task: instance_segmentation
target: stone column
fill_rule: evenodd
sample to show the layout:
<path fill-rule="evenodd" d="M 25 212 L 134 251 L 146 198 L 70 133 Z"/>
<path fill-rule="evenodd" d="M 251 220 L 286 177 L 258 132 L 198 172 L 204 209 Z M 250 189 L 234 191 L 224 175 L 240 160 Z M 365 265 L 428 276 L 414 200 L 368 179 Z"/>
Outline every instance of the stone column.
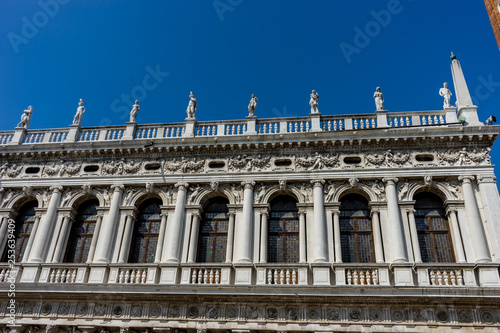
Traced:
<path fill-rule="evenodd" d="M 25 251 L 24 256 L 21 262 L 23 263 L 26 262 L 30 254 L 34 239 L 38 229 L 41 218 L 41 214 L 37 212 L 35 216 L 35 218 L 34 225 L 29 238 L 28 241 Z"/>
<path fill-rule="evenodd" d="M 200 217 L 199 213 L 193 213 L 192 216 L 193 219 L 192 224 L 190 241 L 189 246 L 188 258 L 187 262 L 190 263 L 194 263 L 196 260 L 199 233 L 200 223 Z"/>
<path fill-rule="evenodd" d="M 248 263 L 252 262 L 251 249 L 252 251 L 253 219 L 253 189 L 256 183 L 252 181 L 250 182 L 242 182 L 242 186 L 244 186 L 243 205 L 243 210 L 242 215 L 243 221 L 238 227 L 238 232 L 236 236 L 236 244 L 239 244 L 236 248 L 236 258 L 237 262 L 244 263 Z"/>
<path fill-rule="evenodd" d="M 168 214 L 162 212 L 161 217 L 161 222 L 159 234 L 158 239 L 158 243 L 156 252 L 155 257 L 155 263 L 157 263 L 161 262 L 161 259 L 164 241 Z"/>
<path fill-rule="evenodd" d="M 456 257 L 458 263 L 466 263 L 466 259 L 462 241 L 458 222 L 457 213 L 456 209 L 449 209 L 448 212 L 448 216 L 450 220 L 451 224 L 451 228 L 452 236 L 454 243 L 455 252 L 457 256 L 457 259 Z"/>
<path fill-rule="evenodd" d="M 63 217 L 62 226 L 57 240 L 57 244 L 55 249 L 54 254 L 52 261 L 52 263 L 59 263 L 63 260 L 62 255 L 63 257 L 63 252 L 66 246 L 66 242 L 69 236 L 69 235 L 71 228 L 72 217 L 69 213 L 67 215 Z"/>
<path fill-rule="evenodd" d="M 92 263 L 95 251 L 96 246 L 98 239 L 103 217 L 102 213 L 98 213 L 97 218 L 96 224 L 92 239 L 90 246 L 88 257 L 86 263 Z"/>
<path fill-rule="evenodd" d="M 385 262 L 384 258 L 383 245 L 380 228 L 379 210 L 371 208 L 373 209 L 371 210 L 372 220 L 373 236 L 374 242 L 375 258 L 377 263 L 383 263 Z"/>
<path fill-rule="evenodd" d="M 383 181 L 386 185 L 385 189 L 387 198 L 388 220 L 389 229 L 391 230 L 391 247 L 393 262 L 400 263 L 408 262 L 408 257 L 405 244 L 405 237 L 401 215 L 398 203 L 398 197 L 396 187 L 398 180 L 397 178 L 384 178 Z"/>
<path fill-rule="evenodd" d="M 136 220 L 136 215 L 132 212 L 127 212 L 125 226 L 122 240 L 119 253 L 118 263 L 124 263 L 128 262 L 128 258 L 130 251 L 130 245 L 134 227 L 134 223 Z"/>
<path fill-rule="evenodd" d="M 306 263 L 307 261 L 307 253 L 306 249 L 307 249 L 306 227 L 306 212 L 302 209 L 303 210 L 299 210 L 299 262 L 302 263 Z"/>
<path fill-rule="evenodd" d="M 116 231 L 116 224 L 118 219 L 119 213 L 120 204 L 122 200 L 122 196 L 124 187 L 123 185 L 113 185 L 114 192 L 112 198 L 108 217 L 106 221 L 101 226 L 101 230 L 95 253 L 96 263 L 110 263 L 110 255 L 111 249 L 115 235 Z"/>
<path fill-rule="evenodd" d="M 408 209 L 407 212 L 409 221 L 409 225 L 411 234 L 412 246 L 414 257 L 415 264 L 416 263 L 422 263 L 421 254 L 419 243 L 418 234 L 416 227 L 415 216 L 414 217 L 415 210 L 413 209 Z"/>
<path fill-rule="evenodd" d="M 228 236 L 227 240 L 226 259 L 226 263 L 231 263 L 233 260 L 234 237 L 235 221 L 235 212 L 230 210 L 229 213 L 229 217 Z"/>
<path fill-rule="evenodd" d="M 475 257 L 475 262 L 478 263 L 491 262 L 491 260 L 487 241 L 478 207 L 472 184 L 473 176 L 460 176 L 459 178 L 462 182 L 462 188 L 464 197 L 465 207 L 470 236 L 472 241 Z"/>
<path fill-rule="evenodd" d="M 269 235 L 268 234 L 269 230 L 268 219 L 268 212 L 261 212 L 261 228 L 260 249 L 260 263 L 267 263 L 268 255 L 268 239 Z"/>
<path fill-rule="evenodd" d="M 323 180 L 312 180 L 311 182 L 313 185 L 314 209 L 314 236 L 315 242 L 313 247 L 314 253 L 314 262 L 328 262 L 327 231 L 325 218 L 324 199 L 324 188 L 323 188 L 325 181 Z"/>
<path fill-rule="evenodd" d="M 185 214 L 186 194 L 189 184 L 184 182 L 180 182 L 174 186 L 178 188 L 174 215 L 172 223 L 168 223 L 166 229 L 166 238 L 165 243 L 163 247 L 163 252 L 162 259 L 167 262 L 174 263 L 179 263 L 179 256 L 181 240 L 182 228 L 184 224 Z"/>
<path fill-rule="evenodd" d="M 53 226 L 57 213 L 57 209 L 61 196 L 62 186 L 55 186 L 50 188 L 52 190 L 52 194 L 50 200 L 45 217 L 41 221 L 38 228 L 32 247 L 28 262 L 36 263 L 40 263 L 44 261 L 45 254 L 48 244 L 47 240 L 51 238 L 51 234 L 53 230 Z"/>
<path fill-rule="evenodd" d="M 333 211 L 334 216 L 333 217 L 334 236 L 335 258 L 335 262 L 338 263 L 342 263 L 342 253 L 341 240 L 340 219 L 340 212 L 338 208 Z"/>

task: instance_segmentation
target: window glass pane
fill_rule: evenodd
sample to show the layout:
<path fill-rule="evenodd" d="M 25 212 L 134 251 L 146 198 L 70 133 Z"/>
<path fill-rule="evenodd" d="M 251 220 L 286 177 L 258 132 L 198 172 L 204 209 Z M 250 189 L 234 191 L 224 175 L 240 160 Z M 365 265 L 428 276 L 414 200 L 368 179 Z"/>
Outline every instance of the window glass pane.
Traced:
<path fill-rule="evenodd" d="M 375 262 L 375 258 L 373 244 L 373 239 L 370 212 L 368 208 L 368 201 L 362 196 L 358 194 L 349 194 L 341 198 L 340 215 L 340 219 L 342 258 L 343 262 L 348 263 L 364 263 Z"/>
<path fill-rule="evenodd" d="M 97 207 L 99 203 L 97 199 L 89 200 L 78 207 L 77 214 L 74 221 L 71 226 L 70 238 L 66 252 L 64 262 L 73 263 L 81 263 L 86 262 L 95 227 L 95 222 L 97 219 Z"/>
<path fill-rule="evenodd" d="M 270 211 L 268 225 L 269 229 L 268 244 L 268 262 L 285 263 L 294 263 L 299 262 L 299 225 L 297 203 L 295 199 L 290 196 L 283 195 L 277 197 L 270 202 Z"/>
<path fill-rule="evenodd" d="M 364 263 L 375 262 L 375 257 L 373 247 L 373 242 L 372 235 L 370 234 L 361 234 L 357 235 L 358 239 L 359 261 L 359 262 Z"/>
<path fill-rule="evenodd" d="M 198 244 L 198 254 L 197 261 L 200 262 L 218 263 L 225 262 L 227 243 L 227 235 L 229 223 L 229 218 L 227 205 L 230 203 L 226 198 L 219 197 L 209 199 L 204 206 L 200 224 L 200 232 Z"/>
<path fill-rule="evenodd" d="M 432 244 L 431 235 L 429 234 L 424 234 L 422 233 L 418 235 L 418 237 L 422 260 L 424 262 L 435 262 L 435 259 L 433 253 L 433 248 Z"/>
<path fill-rule="evenodd" d="M 157 245 L 158 243 L 159 230 L 161 225 L 161 207 L 162 201 L 158 198 L 151 198 L 142 203 L 139 208 L 139 213 L 135 222 L 129 258 L 129 262 L 134 263 L 153 263 L 155 259 Z"/>
<path fill-rule="evenodd" d="M 443 201 L 436 195 L 432 193 L 423 192 L 415 195 L 415 218 L 419 240 L 420 249 L 423 262 L 455 262 L 452 245 L 450 241 L 448 223 L 443 205 Z"/>

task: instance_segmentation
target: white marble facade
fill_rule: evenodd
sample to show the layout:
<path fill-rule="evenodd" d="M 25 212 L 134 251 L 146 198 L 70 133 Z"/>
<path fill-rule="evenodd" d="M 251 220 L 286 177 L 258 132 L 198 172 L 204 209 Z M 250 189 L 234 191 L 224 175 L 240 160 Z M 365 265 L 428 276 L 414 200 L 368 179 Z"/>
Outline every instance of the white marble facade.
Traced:
<path fill-rule="evenodd" d="M 10 229 L 22 216 L 31 228 L 16 240 L 22 244 L 18 261 L 0 263 L 0 329 L 9 332 L 116 332 L 121 331 L 236 332 L 447 331 L 451 329 L 497 331 L 500 326 L 498 295 L 500 288 L 500 202 L 489 154 L 500 127 L 483 125 L 478 121 L 475 107 L 460 102 L 458 106 L 435 111 L 389 113 L 379 109 L 372 115 L 323 116 L 318 112 L 302 118 L 262 119 L 253 116 L 238 122 L 196 122 L 194 116 L 179 124 L 138 125 L 133 121 L 124 126 L 84 128 L 73 124 L 69 130 L 29 130 L 21 126 L 13 132 L 0 132 L 0 255 L 8 259 Z M 422 211 L 427 201 L 438 202 L 444 228 L 435 233 L 422 229 Z M 276 237 L 277 200 L 293 204 L 292 232 Z M 149 252 L 133 250 L 138 238 L 138 223 L 145 220 L 156 222 L 156 230 L 147 234 Z M 78 234 L 86 245 L 78 257 L 72 251 L 77 224 L 92 215 L 92 230 Z M 465 81 L 456 59 L 452 65 L 457 98 L 466 99 Z M 204 221 L 224 215 L 222 232 L 204 233 Z M 358 209 L 349 221 L 357 228 L 350 234 L 345 225 L 348 210 Z M 276 245 L 276 239 L 291 239 L 292 253 Z M 10 325 L 10 303 L 15 300 L 15 325 Z M 199 240 L 205 237 L 219 242 L 213 248 Z M 225 207 L 224 214 L 209 215 L 213 207 Z M 146 203 L 154 203 L 157 210 L 147 216 Z M 347 203 L 367 203 L 363 208 L 350 208 Z M 83 213 L 86 206 L 92 206 L 95 213 Z M 361 230 L 363 221 L 369 221 L 369 228 Z M 13 284 L 16 295 L 8 296 Z M 465 124 L 457 119 L 466 115 Z"/>

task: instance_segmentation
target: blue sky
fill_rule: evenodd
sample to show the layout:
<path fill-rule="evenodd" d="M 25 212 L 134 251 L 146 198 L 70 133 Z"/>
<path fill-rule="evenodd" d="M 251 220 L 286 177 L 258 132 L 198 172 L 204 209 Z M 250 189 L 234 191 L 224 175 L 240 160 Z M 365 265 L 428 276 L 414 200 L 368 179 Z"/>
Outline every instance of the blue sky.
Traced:
<path fill-rule="evenodd" d="M 26 106 L 32 105 L 34 110 L 30 128 L 65 128 L 72 122 L 79 98 L 86 100 L 86 111 L 81 126 L 122 125 L 127 121 L 133 98 L 139 98 L 141 107 L 136 121 L 141 124 L 184 121 L 189 91 L 194 92 L 198 101 L 197 120 L 245 119 L 250 94 L 254 93 L 259 99 L 256 115 L 261 118 L 292 116 L 307 116 L 310 110 L 308 103 L 311 90 L 316 89 L 320 96 L 319 110 L 324 115 L 374 112 L 373 91 L 381 85 L 389 112 L 442 109 L 442 99 L 437 93 L 444 81 L 452 82 L 449 54 L 452 50 L 459 58 L 482 122 L 492 113 L 500 119 L 500 56 L 483 1 L 373 0 L 344 1 L 310 0 L 265 1 L 261 0 L 153 0 L 143 1 L 121 0 L 24 0 L 3 0 L 0 4 L 0 116 L 0 130 L 13 130 Z M 494 146 L 493 163 L 500 163 L 500 149 Z M 355 52 L 342 52 L 346 47 L 356 48 Z M 368 33 L 365 39 L 359 38 L 359 32 Z"/>

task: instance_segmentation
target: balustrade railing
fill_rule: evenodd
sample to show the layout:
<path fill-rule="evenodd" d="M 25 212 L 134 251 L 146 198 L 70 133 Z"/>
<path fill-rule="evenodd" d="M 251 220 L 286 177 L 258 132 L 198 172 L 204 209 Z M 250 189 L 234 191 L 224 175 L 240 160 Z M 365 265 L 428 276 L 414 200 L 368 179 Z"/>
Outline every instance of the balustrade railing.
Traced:
<path fill-rule="evenodd" d="M 282 285 L 294 285 L 298 284 L 298 269 L 292 268 L 274 269 L 270 268 L 272 269 L 267 269 L 267 278 L 266 280 L 267 284 Z"/>
<path fill-rule="evenodd" d="M 163 283 L 172 284 L 208 286 L 217 285 L 239 285 L 237 274 L 238 266 L 229 263 L 223 264 L 187 264 L 183 263 L 178 266 L 163 266 L 163 264 L 110 264 L 106 266 L 81 264 L 74 265 L 58 264 L 43 264 L 36 266 L 26 264 L 16 264 L 12 270 L 6 265 L 0 268 L 0 283 L 8 283 L 13 282 L 11 276 L 19 283 L 64 284 L 98 283 L 103 284 L 156 284 Z M 326 284 L 332 286 L 367 287 L 372 286 L 383 287 L 398 286 L 402 283 L 398 281 L 397 270 L 405 269 L 403 286 L 434 287 L 446 288 L 451 287 L 479 287 L 491 281 L 480 281 L 482 268 L 474 264 L 411 264 L 394 267 L 387 263 L 375 263 L 359 264 L 339 263 L 321 268 L 321 285 L 325 285 L 325 273 L 329 271 L 333 279 Z M 247 281 L 240 284 L 270 285 L 274 286 L 315 285 L 315 272 L 316 266 L 306 263 L 290 264 L 272 264 L 259 263 L 244 267 L 249 273 Z M 484 268 L 488 270 L 488 279 L 492 276 L 492 264 Z M 181 273 L 175 273 L 176 279 L 170 281 L 172 269 Z M 93 269 L 97 269 L 96 274 L 92 274 Z M 494 269 L 498 270 L 500 265 L 496 265 Z"/>
<path fill-rule="evenodd" d="M 26 136 L 24 142 L 25 143 L 27 144 L 32 143 L 42 143 L 44 140 L 45 133 L 43 132 L 29 132 Z"/>
<path fill-rule="evenodd" d="M 100 129 L 89 129 L 87 130 L 85 129 L 81 131 L 79 136 L 78 141 L 96 141 L 99 139 L 100 133 L 101 132 Z"/>
<path fill-rule="evenodd" d="M 449 115 L 443 110 L 435 111 L 403 112 L 387 113 L 382 117 L 376 114 L 321 116 L 320 123 L 320 128 L 313 128 L 311 117 L 276 118 L 243 120 L 196 122 L 194 127 L 189 127 L 184 123 L 157 124 L 145 125 L 135 125 L 134 139 L 149 139 L 191 137 L 222 136 L 245 135 L 249 129 L 250 120 L 255 122 L 255 131 L 259 134 L 304 133 L 312 130 L 333 131 L 356 130 L 373 129 L 379 127 L 405 127 L 416 126 L 445 125 Z M 116 141 L 121 140 L 130 127 L 121 126 L 82 128 L 77 131 L 76 141 L 80 142 L 103 141 Z M 15 136 L 24 140 L 17 143 L 21 143 L 30 144 L 64 142 L 68 139 L 69 129 L 30 130 L 26 131 L 24 136 Z M 14 132 L 1 132 L 0 137 L 0 145 L 6 145 L 14 139 Z"/>
<path fill-rule="evenodd" d="M 48 283 L 74 283 L 76 282 L 77 272 L 78 268 L 52 268 L 50 272 L 49 279 Z"/>
<path fill-rule="evenodd" d="M 441 270 L 435 269 L 437 270 L 429 270 L 429 276 L 431 285 L 436 286 L 464 286 L 463 277 L 463 273 L 461 269 L 455 270 Z"/>
<path fill-rule="evenodd" d="M 190 284 L 220 284 L 221 280 L 221 269 L 217 268 L 193 268 L 191 271 L 191 277 Z"/>
<path fill-rule="evenodd" d="M 68 131 L 66 130 L 63 130 L 59 131 L 54 131 L 50 132 L 49 138 L 48 142 L 53 143 L 58 142 L 62 142 L 66 140 L 68 133 Z"/>
<path fill-rule="evenodd" d="M 378 269 L 362 269 L 357 268 L 353 269 L 345 269 L 346 281 L 346 285 L 379 285 L 378 274 Z"/>
<path fill-rule="evenodd" d="M 11 282 L 15 282 L 17 271 L 9 268 L 1 268 L 0 271 L 0 283 L 5 282 L 9 283 Z"/>
<path fill-rule="evenodd" d="M 146 283 L 148 270 L 147 268 L 131 269 L 125 268 L 123 268 L 119 270 L 118 281 L 118 283 L 123 284 L 142 284 Z"/>
<path fill-rule="evenodd" d="M 258 121 L 257 124 L 256 129 L 258 134 L 273 134 L 280 133 L 281 128 L 280 125 L 281 125 L 279 121 L 273 121 L 269 122 L 265 121 Z"/>
<path fill-rule="evenodd" d="M 13 138 L 14 134 L 12 133 L 0 133 L 0 145 L 8 144 Z"/>

